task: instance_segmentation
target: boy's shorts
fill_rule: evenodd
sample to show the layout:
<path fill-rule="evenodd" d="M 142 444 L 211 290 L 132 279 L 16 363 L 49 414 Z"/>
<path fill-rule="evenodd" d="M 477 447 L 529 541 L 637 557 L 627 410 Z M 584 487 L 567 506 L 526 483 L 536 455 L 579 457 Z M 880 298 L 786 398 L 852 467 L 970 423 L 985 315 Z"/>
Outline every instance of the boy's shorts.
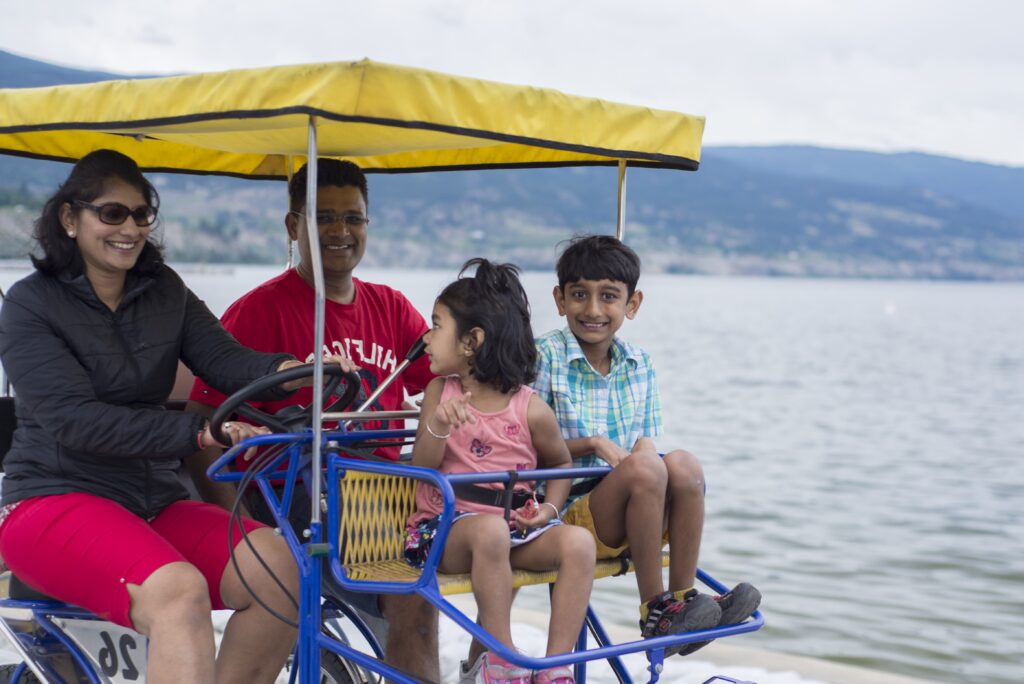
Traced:
<path fill-rule="evenodd" d="M 610 547 L 604 544 L 597 535 L 593 518 L 589 504 L 590 492 L 575 500 L 564 512 L 562 520 L 565 524 L 574 525 L 587 529 L 595 540 L 597 553 L 595 557 L 599 560 L 619 557 L 628 550 L 628 544 L 624 544 L 618 547 Z M 663 544 L 669 544 L 668 531 L 663 532 Z"/>

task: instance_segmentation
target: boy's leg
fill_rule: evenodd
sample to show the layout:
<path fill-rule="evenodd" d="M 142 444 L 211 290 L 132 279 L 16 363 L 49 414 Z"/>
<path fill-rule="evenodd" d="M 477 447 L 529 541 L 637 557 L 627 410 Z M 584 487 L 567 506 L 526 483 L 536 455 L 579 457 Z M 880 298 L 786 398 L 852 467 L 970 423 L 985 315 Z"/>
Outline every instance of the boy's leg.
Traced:
<path fill-rule="evenodd" d="M 669 590 L 674 591 L 690 588 L 694 585 L 704 518 L 704 494 L 705 484 L 703 470 L 697 458 L 687 451 L 677 450 L 666 454 L 663 460 L 668 474 L 667 501 L 670 563 Z"/>
<path fill-rule="evenodd" d="M 478 609 L 478 621 L 491 635 L 510 648 L 514 648 L 510 630 L 510 613 L 512 597 L 512 572 L 510 562 L 510 538 L 508 525 L 501 516 L 487 514 L 468 515 L 455 521 L 450 531 L 442 558 L 438 568 L 441 572 L 449 574 L 470 573 L 474 595 Z"/>
<path fill-rule="evenodd" d="M 567 525 L 556 525 L 532 541 L 512 549 L 511 554 L 512 567 L 535 571 L 557 570 L 558 574 L 551 598 L 551 611 L 546 655 L 563 654 L 572 650 L 584 620 L 592 586 L 595 561 L 595 545 L 591 534 L 583 528 Z"/>
<path fill-rule="evenodd" d="M 589 508 L 593 518 L 595 532 L 601 542 L 609 546 L 628 543 L 634 564 L 641 597 L 641 630 L 645 638 L 709 628 L 718 624 L 721 612 L 716 602 L 685 585 L 671 592 L 664 592 L 661 557 L 666 516 L 666 499 L 669 486 L 667 468 L 651 440 L 644 438 L 638 440 L 629 457 L 618 464 L 590 494 Z M 689 651 L 686 646 L 668 649 L 666 655 Z M 624 540 L 618 537 L 624 527 Z"/>
<path fill-rule="evenodd" d="M 697 458 L 691 453 L 677 449 L 665 455 L 664 460 L 668 473 L 668 522 L 670 553 L 669 590 L 675 592 L 692 587 L 695 580 L 704 516 L 705 481 L 702 468 Z M 722 595 L 715 597 L 721 611 L 719 625 L 732 625 L 743 621 L 755 611 L 761 600 L 760 592 L 749 583 L 741 583 Z M 684 649 L 683 654 L 693 652 L 709 642 L 699 642 Z"/>
<path fill-rule="evenodd" d="M 635 567 L 640 597 L 645 602 L 663 593 L 661 554 L 666 506 L 667 470 L 652 441 L 644 438 L 638 440 L 630 455 L 609 472 L 589 495 L 589 505 L 595 532 L 602 543 L 612 548 L 628 544 Z"/>

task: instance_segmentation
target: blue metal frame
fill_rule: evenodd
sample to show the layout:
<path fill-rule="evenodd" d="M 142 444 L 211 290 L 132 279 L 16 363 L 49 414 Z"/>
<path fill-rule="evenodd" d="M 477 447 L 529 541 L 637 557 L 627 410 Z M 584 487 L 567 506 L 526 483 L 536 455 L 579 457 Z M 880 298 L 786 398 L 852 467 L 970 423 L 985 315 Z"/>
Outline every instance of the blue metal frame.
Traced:
<path fill-rule="evenodd" d="M 394 463 L 357 460 L 339 454 L 340 445 L 376 439 L 407 439 L 415 433 L 408 430 L 377 430 L 373 431 L 323 433 L 323 449 L 326 453 L 326 482 L 328 502 L 340 501 L 340 482 L 347 470 L 410 477 L 437 487 L 444 499 L 440 523 L 420 577 L 414 582 L 355 580 L 347 577 L 340 561 L 340 513 L 338 505 L 328 505 L 326 543 L 323 522 L 313 521 L 300 539 L 286 517 L 299 479 L 310 474 L 305 452 L 312 441 L 312 432 L 253 437 L 225 452 L 207 471 L 211 479 L 238 482 L 245 474 L 226 470 L 239 454 L 254 446 L 285 445 L 283 452 L 262 467 L 254 480 L 265 499 L 298 566 L 300 579 L 299 634 L 293 679 L 301 684 L 319 683 L 321 647 L 365 669 L 382 675 L 393 681 L 413 684 L 417 681 L 383 661 L 380 644 L 362 620 L 350 608 L 331 601 L 325 604 L 347 616 L 370 644 L 373 655 L 361 651 L 322 632 L 321 578 L 325 556 L 333 581 L 344 590 L 371 593 L 418 594 L 490 650 L 521 667 L 536 669 L 573 664 L 579 684 L 586 681 L 586 664 L 593 660 L 607 660 L 621 682 L 633 683 L 619 657 L 631 653 L 648 652 L 651 684 L 659 680 L 666 647 L 756 631 L 765 623 L 760 611 L 743 623 L 696 632 L 614 644 L 590 605 L 574 652 L 545 658 L 529 657 L 506 647 L 441 595 L 437 581 L 437 569 L 455 513 L 453 483 L 507 483 L 511 477 L 506 472 L 443 475 L 432 469 Z M 90 661 L 49 617 L 99 619 L 87 611 L 56 602 L 7 600 L 0 605 L 31 609 L 34 619 L 54 641 L 63 646 L 94 684 L 101 682 Z M 607 467 L 527 470 L 517 474 L 518 479 L 533 480 L 595 476 L 608 472 Z M 697 578 L 716 592 L 723 593 L 729 589 L 699 568 Z M 597 647 L 587 649 L 587 630 L 593 635 Z M 272 483 L 284 479 L 280 497 Z"/>
<path fill-rule="evenodd" d="M 46 660 L 58 655 L 69 655 L 77 666 L 85 675 L 91 684 L 102 684 L 103 678 L 96 672 L 92 663 L 82 652 L 74 641 L 57 625 L 53 623 L 53 618 L 103 620 L 88 611 L 71 605 L 55 601 L 29 601 L 13 599 L 5 599 L 0 602 L 4 607 L 29 610 L 32 615 L 32 621 L 44 631 L 47 641 L 20 633 L 15 634 L 27 652 L 39 653 L 40 647 L 44 647 L 48 644 L 63 648 L 33 659 L 34 664 L 44 671 L 50 681 L 60 681 L 61 679 Z M 23 662 L 13 673 L 11 682 L 17 682 L 31 670 Z"/>
<path fill-rule="evenodd" d="M 765 623 L 759 611 L 744 623 L 694 632 L 613 644 L 591 607 L 577 644 L 585 649 L 587 628 L 594 632 L 597 648 L 542 658 L 529 657 L 505 646 L 442 596 L 437 583 L 437 569 L 455 513 L 453 483 L 506 483 L 510 478 L 505 472 L 443 475 L 432 469 L 401 464 L 352 459 L 337 453 L 341 445 L 377 439 L 408 439 L 413 433 L 408 430 L 377 430 L 371 431 L 324 433 L 322 449 L 327 452 L 326 467 L 328 502 L 340 500 L 340 481 L 346 470 L 409 477 L 437 486 L 444 501 L 438 530 L 419 579 L 414 582 L 395 582 L 349 579 L 340 562 L 340 512 L 337 505 L 329 503 L 327 519 L 328 540 L 323 542 L 323 524 L 312 522 L 305 541 L 300 541 L 286 522 L 294 480 L 299 472 L 297 456 L 312 439 L 312 433 L 257 436 L 233 447 L 207 470 L 212 480 L 238 481 L 243 474 L 223 471 L 239 454 L 251 446 L 290 443 L 289 449 L 262 470 L 255 478 L 275 517 L 299 567 L 301 585 L 298 659 L 300 684 L 315 684 L 319 675 L 319 653 L 321 647 L 396 682 L 415 684 L 415 680 L 373 656 L 363 653 L 320 632 L 321 557 L 328 554 L 330 571 L 334 581 L 345 590 L 370 593 L 418 594 L 490 650 L 517 665 L 535 670 L 567 664 L 576 667 L 578 683 L 585 682 L 587 661 L 608 659 L 621 681 L 632 682 L 619 658 L 628 653 L 649 652 L 651 683 L 658 681 L 667 647 L 755 631 Z M 607 473 L 608 467 L 522 471 L 517 478 L 531 480 L 593 476 Z M 697 578 L 721 594 L 728 589 L 699 568 Z M 285 477 L 285 491 L 278 500 L 270 481 Z M 287 470 L 279 469 L 281 461 L 291 456 Z"/>

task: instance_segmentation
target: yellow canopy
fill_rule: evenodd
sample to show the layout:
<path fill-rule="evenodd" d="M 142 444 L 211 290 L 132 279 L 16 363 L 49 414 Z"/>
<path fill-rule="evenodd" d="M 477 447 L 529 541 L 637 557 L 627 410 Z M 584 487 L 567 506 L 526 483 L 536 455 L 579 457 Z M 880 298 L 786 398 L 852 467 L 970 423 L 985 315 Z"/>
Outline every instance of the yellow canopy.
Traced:
<path fill-rule="evenodd" d="M 305 161 L 309 115 L 316 116 L 319 155 L 350 159 L 368 171 L 390 172 L 618 163 L 693 170 L 698 167 L 704 118 L 564 94 L 554 90 L 511 85 L 365 61 L 277 67 L 30 89 L 0 89 L 0 153 L 67 161 L 76 160 L 95 149 L 112 148 L 130 155 L 144 170 L 219 174 L 258 178 L 282 178 Z"/>

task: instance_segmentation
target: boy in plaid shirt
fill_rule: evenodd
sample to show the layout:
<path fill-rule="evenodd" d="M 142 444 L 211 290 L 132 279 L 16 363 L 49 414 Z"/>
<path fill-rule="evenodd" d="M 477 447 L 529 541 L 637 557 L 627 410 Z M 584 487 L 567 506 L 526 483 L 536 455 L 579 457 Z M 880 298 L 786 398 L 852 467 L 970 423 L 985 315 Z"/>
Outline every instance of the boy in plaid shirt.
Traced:
<path fill-rule="evenodd" d="M 558 284 L 552 293 L 560 315 L 567 317 L 567 328 L 538 337 L 538 375 L 533 387 L 554 410 L 576 466 L 610 465 L 613 469 L 603 478 L 576 483 L 564 514 L 564 522 L 589 528 L 597 543 L 598 558 L 614 558 L 628 553 L 634 562 L 640 597 L 640 624 L 643 638 L 700 630 L 744 621 L 760 604 L 760 592 L 745 582 L 716 598 L 696 592 L 694 585 L 704 514 L 704 475 L 697 457 L 679 449 L 660 456 L 650 438 L 662 432 L 661 410 L 654 368 L 646 351 L 615 336 L 625 319 L 634 319 L 644 296 L 636 287 L 640 274 L 640 260 L 632 249 L 611 236 L 583 236 L 571 241 L 557 263 Z M 670 557 L 668 592 L 662 580 L 661 548 L 667 541 Z M 670 649 L 665 655 L 692 653 L 708 641 Z"/>

